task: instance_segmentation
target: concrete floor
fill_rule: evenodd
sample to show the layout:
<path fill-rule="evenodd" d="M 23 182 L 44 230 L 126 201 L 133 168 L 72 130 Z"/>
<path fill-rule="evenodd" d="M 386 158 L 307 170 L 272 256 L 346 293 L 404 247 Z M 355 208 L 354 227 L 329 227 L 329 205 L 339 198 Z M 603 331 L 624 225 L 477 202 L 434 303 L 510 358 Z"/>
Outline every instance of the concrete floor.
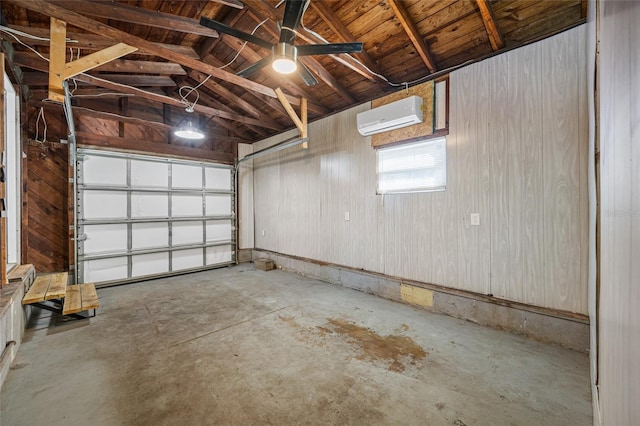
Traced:
<path fill-rule="evenodd" d="M 347 424 L 370 425 L 588 425 L 592 423 L 587 355 L 534 341 L 340 287 L 279 271 L 255 271 L 250 263 L 235 267 L 99 290 L 101 306 L 95 319 L 70 322 L 44 313 L 31 324 L 1 393 L 0 423 L 4 426 L 23 425 L 280 425 Z"/>

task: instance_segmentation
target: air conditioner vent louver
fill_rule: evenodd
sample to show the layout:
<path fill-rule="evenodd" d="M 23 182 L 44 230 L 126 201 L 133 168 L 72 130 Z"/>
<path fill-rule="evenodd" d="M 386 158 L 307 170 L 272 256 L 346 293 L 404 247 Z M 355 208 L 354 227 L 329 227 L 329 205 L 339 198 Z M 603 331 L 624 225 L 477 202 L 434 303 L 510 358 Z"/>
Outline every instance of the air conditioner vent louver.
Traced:
<path fill-rule="evenodd" d="M 423 99 L 418 96 L 412 96 L 357 114 L 357 126 L 359 133 L 365 136 L 371 135 L 382 132 L 389 131 L 415 124 L 423 122 L 423 108 L 422 110 Z"/>

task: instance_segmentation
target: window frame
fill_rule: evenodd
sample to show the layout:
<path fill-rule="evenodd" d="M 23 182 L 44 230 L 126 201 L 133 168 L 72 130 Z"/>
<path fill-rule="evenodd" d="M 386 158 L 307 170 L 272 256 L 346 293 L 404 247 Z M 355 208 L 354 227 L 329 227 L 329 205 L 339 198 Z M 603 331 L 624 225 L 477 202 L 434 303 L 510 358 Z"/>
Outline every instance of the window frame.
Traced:
<path fill-rule="evenodd" d="M 435 135 L 429 135 L 424 137 L 412 139 L 411 142 L 406 142 L 384 146 L 382 146 L 376 150 L 376 194 L 379 195 L 404 194 L 411 193 L 425 193 L 446 191 L 448 179 L 447 154 L 447 134 L 439 134 Z M 380 153 L 386 150 L 401 148 L 406 148 L 412 146 L 433 143 L 441 140 L 444 142 L 444 157 L 443 161 L 444 171 L 444 181 L 443 185 L 431 187 L 410 188 L 399 190 L 381 191 L 380 186 Z"/>

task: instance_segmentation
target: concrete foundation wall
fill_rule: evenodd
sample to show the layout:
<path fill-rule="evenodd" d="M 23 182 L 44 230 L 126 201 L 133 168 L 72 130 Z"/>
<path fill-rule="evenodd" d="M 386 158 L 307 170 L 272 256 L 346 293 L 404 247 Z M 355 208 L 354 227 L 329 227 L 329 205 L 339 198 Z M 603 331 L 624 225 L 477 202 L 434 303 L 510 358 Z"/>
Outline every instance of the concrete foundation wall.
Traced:
<path fill-rule="evenodd" d="M 585 352 L 589 349 L 589 323 L 586 317 L 577 315 L 573 316 L 561 312 L 499 300 L 478 294 L 444 288 L 414 281 L 409 281 L 376 273 L 357 270 L 343 266 L 312 261 L 269 251 L 253 250 L 253 258 L 267 258 L 273 260 L 277 268 L 379 296 L 395 301 L 408 304 L 434 312 L 441 313 L 495 328 L 519 334 L 542 341 Z"/>
<path fill-rule="evenodd" d="M 25 327 L 26 321 L 30 312 L 30 307 L 23 307 L 21 302 L 25 291 L 25 287 L 22 282 L 9 284 L 0 291 L 0 377 L 0 389 L 8 373 L 10 366 L 16 355 L 21 342 Z"/>

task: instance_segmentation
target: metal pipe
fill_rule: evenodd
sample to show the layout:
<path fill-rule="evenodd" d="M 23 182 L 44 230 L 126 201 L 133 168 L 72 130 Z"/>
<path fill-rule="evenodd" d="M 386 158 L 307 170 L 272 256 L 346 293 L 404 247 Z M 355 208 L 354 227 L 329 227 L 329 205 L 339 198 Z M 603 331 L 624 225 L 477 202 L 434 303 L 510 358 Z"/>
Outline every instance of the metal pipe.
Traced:
<path fill-rule="evenodd" d="M 65 94 L 64 103 L 64 109 L 69 131 L 68 141 L 69 145 L 69 157 L 70 165 L 73 169 L 72 183 L 73 189 L 73 246 L 74 266 L 73 280 L 74 284 L 78 284 L 79 279 L 78 275 L 79 267 L 78 263 L 77 230 L 77 184 L 76 143 L 75 126 L 73 116 L 71 101 L 71 96 L 69 88 L 68 80 L 64 80 L 63 85 Z"/>

